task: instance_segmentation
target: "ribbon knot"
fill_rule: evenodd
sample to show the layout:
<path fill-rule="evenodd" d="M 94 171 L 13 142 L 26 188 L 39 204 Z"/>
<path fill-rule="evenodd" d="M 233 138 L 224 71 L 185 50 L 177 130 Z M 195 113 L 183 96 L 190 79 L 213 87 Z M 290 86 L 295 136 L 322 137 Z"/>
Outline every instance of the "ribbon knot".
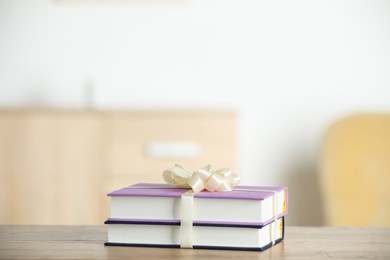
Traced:
<path fill-rule="evenodd" d="M 195 194 L 203 190 L 207 190 L 211 192 L 215 191 L 220 192 L 232 191 L 232 188 L 240 182 L 240 177 L 232 172 L 229 168 L 225 168 L 213 171 L 211 166 L 209 165 L 192 172 L 179 165 L 175 165 L 175 166 L 163 172 L 163 177 L 166 182 L 180 187 L 187 188 L 192 188 Z"/>

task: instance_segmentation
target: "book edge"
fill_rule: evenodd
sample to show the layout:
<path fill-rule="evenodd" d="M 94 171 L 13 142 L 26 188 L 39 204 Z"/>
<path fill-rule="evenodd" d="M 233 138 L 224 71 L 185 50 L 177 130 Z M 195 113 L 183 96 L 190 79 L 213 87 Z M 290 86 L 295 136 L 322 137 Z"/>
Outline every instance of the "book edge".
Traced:
<path fill-rule="evenodd" d="M 193 222 L 194 226 L 211 226 L 232 227 L 241 227 L 256 228 L 260 228 L 268 225 L 274 221 L 273 217 L 269 220 L 262 222 L 236 222 L 214 221 L 198 221 L 194 220 Z M 108 218 L 103 224 L 132 224 L 149 225 L 147 224 L 154 225 L 180 225 L 180 220 L 173 220 L 151 219 L 128 219 L 112 218 Z M 288 213 L 284 212 L 278 215 L 277 219 L 284 218 Z"/>
<path fill-rule="evenodd" d="M 235 247 L 225 246 L 227 247 L 221 246 L 213 246 L 195 245 L 194 244 L 193 249 L 202 249 L 223 250 L 229 250 L 250 251 L 263 251 L 267 249 L 273 247 L 272 242 L 268 243 L 268 244 L 261 247 Z M 158 248 L 180 248 L 180 245 L 174 244 L 143 244 L 125 243 L 105 242 L 104 245 L 107 246 L 116 246 L 135 247 L 139 247 Z M 280 238 L 275 241 L 275 246 L 284 240 L 283 236 L 282 238 Z"/>

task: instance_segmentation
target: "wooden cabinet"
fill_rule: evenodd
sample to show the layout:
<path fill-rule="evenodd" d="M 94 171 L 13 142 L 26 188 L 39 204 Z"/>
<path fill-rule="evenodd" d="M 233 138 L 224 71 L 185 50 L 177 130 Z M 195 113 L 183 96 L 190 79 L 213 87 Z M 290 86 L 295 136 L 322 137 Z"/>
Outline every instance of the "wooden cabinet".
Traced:
<path fill-rule="evenodd" d="M 195 169 L 211 163 L 216 167 L 231 167 L 234 171 L 236 167 L 236 137 L 235 116 L 233 112 L 211 112 L 207 111 L 197 112 L 157 112 L 153 111 L 125 112 L 91 111 L 17 110 L 0 111 L 0 224 L 102 224 L 108 214 L 109 201 L 105 193 L 138 182 L 162 182 L 161 172 L 177 163 L 191 169 Z M 149 144 L 192 144 L 199 148 L 198 152 L 190 156 L 180 156 L 180 151 L 173 156 L 166 156 L 160 151 L 160 156 L 152 155 L 148 149 Z"/>
<path fill-rule="evenodd" d="M 99 210 L 100 204 L 97 199 L 100 194 L 101 159 L 102 121 L 99 115 L 88 113 L 44 112 L 14 111 L 16 112 L 1 112 L 0 117 L 0 158 L 1 194 L 1 203 L 0 223 L 15 224 L 80 224 L 97 223 L 101 218 L 95 213 Z"/>

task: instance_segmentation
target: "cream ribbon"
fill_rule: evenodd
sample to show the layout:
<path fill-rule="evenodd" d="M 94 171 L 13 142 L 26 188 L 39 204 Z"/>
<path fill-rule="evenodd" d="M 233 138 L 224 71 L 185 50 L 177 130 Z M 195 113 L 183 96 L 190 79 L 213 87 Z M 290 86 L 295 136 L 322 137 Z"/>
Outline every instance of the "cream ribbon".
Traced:
<path fill-rule="evenodd" d="M 193 248 L 193 228 L 192 230 L 193 224 L 193 205 L 194 191 L 190 190 L 181 195 L 180 223 L 180 247 L 183 248 Z"/>
<path fill-rule="evenodd" d="M 179 187 L 188 188 L 192 188 L 195 194 L 203 190 L 207 190 L 211 192 L 215 191 L 220 192 L 232 191 L 232 188 L 240 182 L 240 177 L 227 168 L 216 170 L 218 171 L 213 171 L 210 165 L 204 167 L 192 172 L 179 165 L 175 165 L 175 166 L 163 172 L 163 178 L 167 183 L 175 185 Z"/>
<path fill-rule="evenodd" d="M 180 244 L 181 248 L 192 248 L 193 244 L 192 238 L 193 214 L 192 212 L 193 208 L 193 200 L 194 194 L 206 190 L 213 192 L 215 191 L 220 192 L 232 191 L 232 188 L 240 182 L 240 177 L 232 172 L 231 170 L 226 168 L 213 171 L 211 166 L 209 165 L 192 172 L 179 165 L 175 165 L 175 166 L 163 172 L 163 177 L 166 182 L 184 188 L 189 188 L 193 189 L 181 195 L 180 234 Z"/>

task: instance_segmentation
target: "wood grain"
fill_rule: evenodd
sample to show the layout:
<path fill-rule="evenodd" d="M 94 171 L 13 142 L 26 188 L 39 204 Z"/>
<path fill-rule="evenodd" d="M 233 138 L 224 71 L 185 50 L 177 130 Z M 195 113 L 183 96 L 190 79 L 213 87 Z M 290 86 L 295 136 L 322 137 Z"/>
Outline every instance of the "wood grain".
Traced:
<path fill-rule="evenodd" d="M 353 228 L 331 227 L 287 227 L 285 241 L 263 252 L 255 252 L 212 250 L 170 249 L 126 247 L 106 247 L 102 244 L 107 240 L 107 231 L 105 226 L 0 226 L 0 259 L 202 259 L 206 258 L 211 259 L 358 259 L 390 259 L 390 228 Z"/>

